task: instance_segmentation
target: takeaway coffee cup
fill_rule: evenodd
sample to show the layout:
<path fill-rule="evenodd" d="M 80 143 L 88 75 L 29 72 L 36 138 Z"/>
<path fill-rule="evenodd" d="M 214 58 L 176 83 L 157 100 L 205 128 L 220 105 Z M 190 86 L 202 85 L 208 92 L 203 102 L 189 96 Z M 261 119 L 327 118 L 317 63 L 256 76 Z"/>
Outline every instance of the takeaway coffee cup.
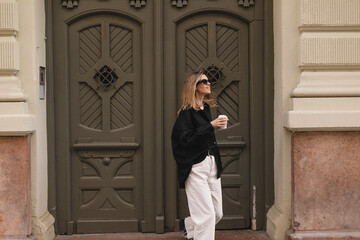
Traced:
<path fill-rule="evenodd" d="M 226 115 L 219 115 L 218 118 L 224 118 L 228 119 Z M 226 129 L 227 127 L 227 121 L 225 126 L 220 128 L 221 129 Z"/>

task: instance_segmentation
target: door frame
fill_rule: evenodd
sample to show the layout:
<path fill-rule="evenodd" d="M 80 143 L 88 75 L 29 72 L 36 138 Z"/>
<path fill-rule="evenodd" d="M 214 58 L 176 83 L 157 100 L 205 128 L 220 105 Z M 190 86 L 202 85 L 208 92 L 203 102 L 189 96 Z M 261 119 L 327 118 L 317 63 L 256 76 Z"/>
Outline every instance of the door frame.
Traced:
<path fill-rule="evenodd" d="M 164 160 L 167 155 L 163 152 L 169 144 L 164 141 L 165 125 L 169 119 L 165 119 L 163 115 L 164 111 L 164 101 L 165 97 L 164 88 L 164 29 L 161 24 L 164 14 L 163 0 L 153 0 L 154 8 L 154 18 L 153 35 L 154 43 L 153 48 L 154 52 L 153 57 L 154 66 L 152 74 L 154 78 L 153 84 L 154 100 L 154 130 L 157 134 L 155 140 L 154 150 L 155 166 L 152 167 L 155 177 L 154 181 L 155 185 L 160 187 L 155 188 L 155 209 L 153 209 L 155 216 L 154 222 L 150 223 L 149 227 L 143 222 L 143 230 L 161 233 L 165 231 L 178 231 L 176 207 L 176 181 L 171 181 L 166 184 L 168 180 L 168 176 L 176 172 L 176 167 L 174 163 L 168 165 Z M 257 142 L 256 148 L 264 148 L 263 155 L 257 157 L 258 160 L 250 167 L 252 172 L 256 168 L 262 170 L 257 173 L 263 173 L 263 178 L 254 179 L 254 177 L 250 178 L 251 186 L 255 183 L 259 187 L 256 192 L 258 199 L 263 197 L 264 201 L 256 201 L 257 217 L 257 229 L 265 229 L 266 225 L 266 214 L 274 202 L 274 116 L 274 51 L 273 28 L 273 0 L 264 0 L 264 14 L 263 31 L 262 36 L 264 40 L 263 51 L 264 55 L 263 64 L 264 83 L 261 93 L 263 105 L 263 109 L 255 113 L 250 116 L 250 121 L 256 121 L 256 125 L 261 126 L 262 135 L 261 139 L 255 139 L 251 142 L 252 146 Z M 57 207 L 57 191 L 59 188 L 59 183 L 57 180 L 57 174 L 55 156 L 55 124 L 53 66 L 53 41 L 52 28 L 53 24 L 52 17 L 53 0 L 45 0 L 46 24 L 46 66 L 47 88 L 46 92 L 47 114 L 48 160 L 48 210 L 55 218 L 55 232 L 59 234 Z M 168 173 L 166 169 L 173 169 Z M 254 199 L 251 195 L 250 202 Z M 143 178 L 149 178 L 148 174 Z M 173 192 L 175 196 L 170 196 Z M 251 151 L 254 152 L 254 146 Z"/>

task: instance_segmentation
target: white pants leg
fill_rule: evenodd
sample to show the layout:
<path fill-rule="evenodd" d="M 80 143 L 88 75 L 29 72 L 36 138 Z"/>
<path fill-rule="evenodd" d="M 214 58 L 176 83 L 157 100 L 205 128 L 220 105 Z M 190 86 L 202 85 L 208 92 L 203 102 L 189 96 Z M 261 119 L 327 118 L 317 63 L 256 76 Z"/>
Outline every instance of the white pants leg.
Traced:
<path fill-rule="evenodd" d="M 191 172 L 185 184 L 185 188 L 190 212 L 190 217 L 185 219 L 185 227 L 188 233 L 187 237 L 196 240 L 215 240 L 215 224 L 219 222 L 223 215 L 222 206 L 221 178 L 217 179 L 217 169 L 214 156 L 208 156 L 200 163 L 193 165 Z"/>

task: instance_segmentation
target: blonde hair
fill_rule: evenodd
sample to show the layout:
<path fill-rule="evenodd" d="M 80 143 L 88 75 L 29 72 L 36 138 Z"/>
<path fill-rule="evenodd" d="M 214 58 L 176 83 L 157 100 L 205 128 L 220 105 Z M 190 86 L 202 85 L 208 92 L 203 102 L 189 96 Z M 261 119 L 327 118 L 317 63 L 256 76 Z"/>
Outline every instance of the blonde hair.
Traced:
<path fill-rule="evenodd" d="M 182 110 L 190 108 L 194 108 L 196 111 L 200 110 L 200 106 L 196 104 L 196 84 L 204 74 L 202 71 L 198 71 L 200 72 L 194 72 L 188 75 L 188 76 L 185 82 L 184 87 L 182 91 L 181 98 L 181 108 L 179 109 L 179 113 Z M 203 102 L 207 103 L 210 107 L 212 107 L 216 106 L 215 101 L 213 98 L 211 93 L 204 96 Z"/>

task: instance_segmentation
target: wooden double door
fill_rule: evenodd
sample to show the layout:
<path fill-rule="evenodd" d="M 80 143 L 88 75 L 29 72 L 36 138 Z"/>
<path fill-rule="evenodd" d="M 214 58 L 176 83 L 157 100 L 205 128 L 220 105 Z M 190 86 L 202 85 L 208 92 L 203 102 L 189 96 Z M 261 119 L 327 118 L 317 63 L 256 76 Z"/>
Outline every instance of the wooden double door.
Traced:
<path fill-rule="evenodd" d="M 50 71 L 48 92 L 49 140 L 50 211 L 56 216 L 56 230 L 61 234 L 113 232 L 160 232 L 177 230 L 178 220 L 188 215 L 185 192 L 178 188 L 175 162 L 172 156 L 170 135 L 179 105 L 179 97 L 186 75 L 194 71 L 204 70 L 212 83 L 212 91 L 218 106 L 212 110 L 213 118 L 220 114 L 226 114 L 230 120 L 227 129 L 216 132 L 225 171 L 222 177 L 224 212 L 224 217 L 217 227 L 221 229 L 245 229 L 250 227 L 250 219 L 255 217 L 253 209 L 257 209 L 258 228 L 263 228 L 266 208 L 265 159 L 265 105 L 264 17 L 265 7 L 263 1 L 206 0 L 186 1 L 137 0 L 131 1 L 103 0 L 60 0 L 48 2 L 48 67 Z"/>

